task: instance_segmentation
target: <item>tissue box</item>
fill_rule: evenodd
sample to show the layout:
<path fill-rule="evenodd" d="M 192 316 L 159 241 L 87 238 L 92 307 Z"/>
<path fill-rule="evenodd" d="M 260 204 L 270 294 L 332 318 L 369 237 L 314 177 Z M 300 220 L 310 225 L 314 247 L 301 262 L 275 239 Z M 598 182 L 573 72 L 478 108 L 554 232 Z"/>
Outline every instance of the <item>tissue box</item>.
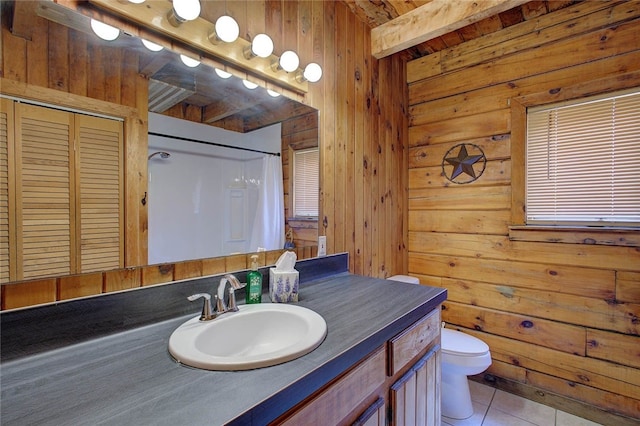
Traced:
<path fill-rule="evenodd" d="M 298 302 L 299 274 L 297 270 L 282 272 L 284 271 L 278 271 L 274 268 L 270 268 L 269 290 L 271 301 L 275 303 L 281 303 Z"/>

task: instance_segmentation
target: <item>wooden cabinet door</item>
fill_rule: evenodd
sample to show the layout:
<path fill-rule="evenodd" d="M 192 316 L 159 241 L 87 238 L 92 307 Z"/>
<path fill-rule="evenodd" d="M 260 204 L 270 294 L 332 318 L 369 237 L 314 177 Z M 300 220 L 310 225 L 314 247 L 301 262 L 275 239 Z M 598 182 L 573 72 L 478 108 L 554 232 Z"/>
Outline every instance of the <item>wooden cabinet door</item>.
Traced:
<path fill-rule="evenodd" d="M 351 425 L 353 426 L 386 426 L 386 410 L 384 398 L 380 398 L 366 409 L 364 413 Z"/>
<path fill-rule="evenodd" d="M 437 345 L 422 358 L 401 378 L 391 386 L 390 402 L 392 415 L 391 424 L 397 426 L 440 426 L 440 346 Z"/>

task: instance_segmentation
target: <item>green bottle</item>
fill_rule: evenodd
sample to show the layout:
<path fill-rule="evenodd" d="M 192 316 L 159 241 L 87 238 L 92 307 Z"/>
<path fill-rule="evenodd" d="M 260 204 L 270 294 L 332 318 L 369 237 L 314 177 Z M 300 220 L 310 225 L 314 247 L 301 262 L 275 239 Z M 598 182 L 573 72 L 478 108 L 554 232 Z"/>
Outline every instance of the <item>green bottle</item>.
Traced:
<path fill-rule="evenodd" d="M 252 255 L 251 271 L 247 273 L 246 298 L 246 303 L 248 304 L 261 303 L 262 293 L 262 274 L 257 270 L 258 268 L 257 263 L 258 255 Z"/>

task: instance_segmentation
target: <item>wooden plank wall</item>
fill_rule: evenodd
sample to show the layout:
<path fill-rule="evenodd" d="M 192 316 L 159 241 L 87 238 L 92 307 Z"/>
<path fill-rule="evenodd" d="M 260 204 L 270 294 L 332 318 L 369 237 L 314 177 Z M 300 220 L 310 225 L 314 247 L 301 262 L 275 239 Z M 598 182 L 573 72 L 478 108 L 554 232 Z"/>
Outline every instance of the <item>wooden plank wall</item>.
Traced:
<path fill-rule="evenodd" d="M 398 55 L 377 61 L 370 54 L 370 31 L 342 2 L 269 0 L 261 1 L 235 1 L 204 2 L 202 16 L 214 22 L 223 8 L 238 21 L 242 35 L 247 39 L 264 30 L 273 37 L 277 55 L 287 49 L 296 49 L 303 64 L 314 61 L 322 65 L 324 73 L 321 81 L 312 85 L 303 102 L 319 110 L 321 173 L 321 210 L 319 233 L 327 236 L 327 253 L 349 252 L 351 272 L 378 277 L 393 275 L 406 270 L 406 219 L 407 97 L 404 62 Z M 146 209 L 139 203 L 146 189 L 146 136 L 147 81 L 136 72 L 138 60 L 131 52 L 97 44 L 95 36 L 68 29 L 35 16 L 21 29 L 28 33 L 12 34 L 10 13 L 3 13 L 0 67 L 0 75 L 7 79 L 134 107 L 146 115 L 140 122 L 140 134 L 126 154 L 127 168 L 126 188 L 127 194 L 126 267 L 145 267 L 147 222 Z M 50 302 L 51 283 L 45 283 L 41 298 L 35 291 L 3 287 L 3 296 L 16 292 L 26 301 L 19 306 Z M 90 274 L 81 293 L 86 296 L 95 286 L 95 274 Z M 186 276 L 197 276 L 203 272 L 200 259 Z M 34 7 L 33 2 L 18 1 L 22 14 Z M 85 279 L 62 277 L 82 287 Z M 3 12 L 10 12 L 11 2 L 2 2 Z"/>
<path fill-rule="evenodd" d="M 378 61 L 370 55 L 370 30 L 340 2 L 325 2 L 325 10 L 335 8 L 335 15 L 330 16 L 329 28 L 335 28 L 335 55 L 325 54 L 325 63 L 329 70 L 323 78 L 326 93 L 331 93 L 332 99 L 325 98 L 323 105 L 319 107 L 321 120 L 321 203 L 323 212 L 320 223 L 320 234 L 327 234 L 327 252 L 349 251 L 351 272 L 382 278 L 406 271 L 406 206 L 407 110 L 408 106 L 404 81 L 405 63 L 399 56 L 393 56 Z"/>
<path fill-rule="evenodd" d="M 409 128 L 408 273 L 419 277 L 423 284 L 447 287 L 449 297 L 443 308 L 443 321 L 489 343 L 494 363 L 487 371 L 496 377 L 539 390 L 526 395 L 548 403 L 555 398 L 564 409 L 606 424 L 605 411 L 636 419 L 640 418 L 640 247 L 510 240 L 512 180 L 511 157 L 517 141 L 512 139 L 510 99 L 540 93 L 555 94 L 575 88 L 609 90 L 617 86 L 640 87 L 640 2 L 585 2 L 542 16 L 530 16 L 524 23 L 407 63 L 410 123 Z M 443 155 L 454 145 L 465 142 L 481 146 L 488 160 L 485 173 L 470 185 L 451 184 L 442 174 Z M 596 407 L 588 412 L 570 403 L 573 399 Z"/>

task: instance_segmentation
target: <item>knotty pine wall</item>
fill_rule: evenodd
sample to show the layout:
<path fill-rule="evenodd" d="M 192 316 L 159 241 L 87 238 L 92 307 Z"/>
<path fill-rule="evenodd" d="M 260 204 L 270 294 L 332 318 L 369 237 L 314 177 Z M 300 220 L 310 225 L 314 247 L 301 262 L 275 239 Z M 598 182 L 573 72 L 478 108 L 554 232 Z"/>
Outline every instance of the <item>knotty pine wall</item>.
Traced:
<path fill-rule="evenodd" d="M 443 308 L 443 319 L 453 327 L 483 339 L 490 347 L 494 364 L 488 370 L 504 387 L 609 425 L 602 412 L 612 412 L 639 420 L 640 412 L 640 251 L 638 234 L 623 246 L 509 240 L 512 202 L 512 153 L 523 142 L 514 138 L 510 101 L 527 96 L 563 97 L 565 93 L 585 93 L 640 86 L 640 2 L 582 2 L 572 6 L 408 63 L 409 111 L 408 273 L 420 277 L 421 283 L 448 288 L 448 299 Z M 442 174 L 442 158 L 449 148 L 464 142 L 481 146 L 488 160 L 484 174 L 477 181 L 463 185 L 450 183 Z M 598 408 L 586 410 L 571 401 L 579 401 Z"/>
<path fill-rule="evenodd" d="M 312 84 L 303 101 L 319 110 L 321 181 L 319 235 L 327 235 L 327 253 L 349 252 L 351 272 L 383 277 L 403 272 L 406 267 L 406 215 L 407 97 L 404 61 L 398 56 L 377 60 L 370 56 L 370 30 L 340 2 L 267 0 L 203 2 L 202 17 L 214 21 L 225 10 L 239 22 L 242 37 L 248 38 L 260 32 L 267 32 L 274 40 L 277 54 L 287 49 L 296 49 L 303 64 L 314 61 L 322 65 L 324 73 L 319 83 Z M 36 16 L 22 22 L 21 30 L 29 29 L 28 36 L 13 34 L 9 2 L 2 2 L 2 53 L 0 74 L 3 78 L 35 87 L 52 89 L 63 96 L 44 96 L 43 101 L 55 101 L 68 93 L 134 107 L 140 112 L 139 135 L 126 154 L 127 227 L 126 232 L 126 269 L 73 277 L 61 277 L 21 284 L 13 283 L 2 286 L 2 308 L 18 307 L 190 277 L 195 277 L 223 268 L 234 270 L 246 268 L 245 256 L 203 260 L 145 268 L 147 212 L 139 203 L 146 189 L 146 125 L 147 81 L 135 72 L 139 58 L 130 52 L 97 43 L 95 36 L 69 29 Z M 29 1 L 19 1 L 22 13 L 29 13 Z M 63 0 L 64 4 L 73 4 L 73 0 Z"/>

